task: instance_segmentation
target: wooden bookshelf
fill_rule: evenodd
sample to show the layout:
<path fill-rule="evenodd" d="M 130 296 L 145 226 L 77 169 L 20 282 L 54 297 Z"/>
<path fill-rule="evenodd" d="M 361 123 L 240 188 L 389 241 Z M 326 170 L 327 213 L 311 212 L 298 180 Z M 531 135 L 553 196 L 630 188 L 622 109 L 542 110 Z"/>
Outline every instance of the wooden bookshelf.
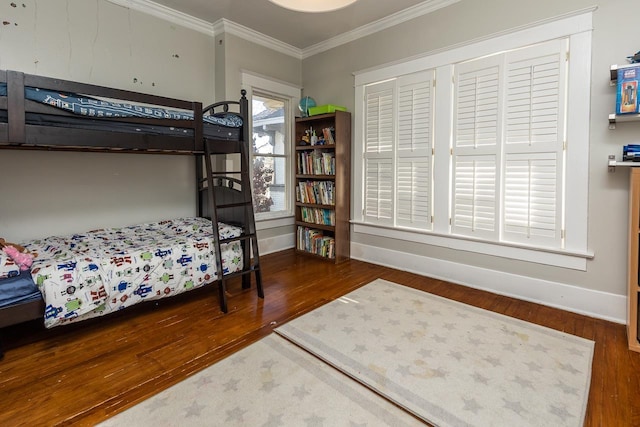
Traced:
<path fill-rule="evenodd" d="M 627 333 L 629 349 L 640 352 L 640 343 L 638 334 L 639 330 L 639 323 L 638 313 L 640 302 L 640 280 L 639 261 L 640 253 L 639 249 L 640 241 L 640 168 L 634 166 L 630 172 L 629 220 L 628 281 L 628 300 L 627 323 Z"/>
<path fill-rule="evenodd" d="M 351 115 L 347 112 L 337 111 L 333 113 L 296 119 L 295 132 L 295 157 L 294 167 L 296 200 L 295 207 L 296 233 L 296 251 L 305 254 L 338 263 L 350 258 L 350 213 Z M 319 140 L 319 144 L 311 145 L 311 137 L 307 143 L 302 139 L 313 128 Z M 331 135 L 332 141 L 321 138 L 325 135 L 324 129 L 333 129 Z"/>

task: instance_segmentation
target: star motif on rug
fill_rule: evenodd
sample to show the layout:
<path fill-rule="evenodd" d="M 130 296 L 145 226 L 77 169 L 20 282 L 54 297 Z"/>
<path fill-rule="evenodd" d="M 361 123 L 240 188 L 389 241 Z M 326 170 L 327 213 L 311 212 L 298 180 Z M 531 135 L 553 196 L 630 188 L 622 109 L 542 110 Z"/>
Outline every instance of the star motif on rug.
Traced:
<path fill-rule="evenodd" d="M 549 349 L 546 347 L 540 344 L 537 344 L 531 348 L 533 348 L 533 350 L 542 352 L 547 353 Z"/>
<path fill-rule="evenodd" d="M 463 398 L 464 404 L 463 410 L 469 411 L 477 415 L 479 410 L 484 408 L 477 403 L 477 402 L 474 398 L 468 399 Z"/>
<path fill-rule="evenodd" d="M 535 362 L 528 362 L 524 364 L 527 365 L 530 371 L 541 372 L 542 370 L 542 366 L 539 364 Z"/>
<path fill-rule="evenodd" d="M 365 345 L 357 344 L 359 345 L 356 345 L 353 351 L 361 354 L 367 352 L 368 350 Z"/>
<path fill-rule="evenodd" d="M 227 422 L 231 421 L 235 421 L 242 422 L 245 420 L 243 418 L 244 414 L 248 411 L 244 410 L 237 406 L 231 410 L 227 410 L 226 413 L 227 418 L 226 419 Z"/>
<path fill-rule="evenodd" d="M 153 412 L 158 409 L 165 407 L 167 404 L 168 398 L 166 397 L 164 398 L 157 398 L 151 399 L 151 400 L 150 404 L 146 407 L 149 413 Z"/>
<path fill-rule="evenodd" d="M 562 381 L 557 381 L 559 382 L 555 385 L 559 388 L 566 394 L 571 394 L 577 396 L 578 396 L 578 389 L 567 385 L 567 384 Z"/>
<path fill-rule="evenodd" d="M 354 328 L 352 327 L 345 327 L 341 330 L 348 335 L 354 332 Z"/>
<path fill-rule="evenodd" d="M 432 356 L 433 351 L 428 349 L 423 349 L 419 350 L 418 354 L 424 358 L 431 358 Z"/>
<path fill-rule="evenodd" d="M 502 344 L 502 346 L 503 350 L 509 352 L 513 353 L 515 352 L 517 348 L 511 343 L 504 343 L 506 344 Z"/>
<path fill-rule="evenodd" d="M 200 377 L 196 383 L 198 388 L 205 386 L 209 384 L 213 383 L 211 376 L 207 375 L 208 376 L 204 376 Z"/>
<path fill-rule="evenodd" d="M 526 379 L 519 376 L 516 376 L 512 381 L 520 385 L 524 388 L 529 388 L 533 390 L 535 390 L 534 386 L 532 381 Z"/>
<path fill-rule="evenodd" d="M 367 423 L 356 423 L 350 420 L 349 427 L 367 427 Z"/>
<path fill-rule="evenodd" d="M 502 364 L 500 360 L 498 358 L 490 356 L 488 356 L 483 359 L 494 367 L 501 366 Z"/>
<path fill-rule="evenodd" d="M 572 374 L 575 374 L 580 372 L 580 371 L 575 369 L 570 363 L 560 363 L 559 365 L 560 369 L 561 369 Z"/>
<path fill-rule="evenodd" d="M 296 386 L 292 395 L 300 400 L 302 400 L 307 396 L 311 394 L 306 388 L 304 384 L 300 386 Z"/>
<path fill-rule="evenodd" d="M 504 403 L 504 407 L 518 414 L 518 415 L 522 415 L 523 412 L 527 412 L 519 401 L 511 401 L 504 399 L 502 400 L 506 403 Z"/>
<path fill-rule="evenodd" d="M 390 346 L 385 346 L 385 351 L 389 352 L 390 353 L 395 354 L 401 351 L 400 350 L 397 346 L 398 345 L 392 345 Z"/>
<path fill-rule="evenodd" d="M 316 333 L 326 330 L 326 324 L 322 323 L 319 323 L 321 324 L 317 324 L 313 329 L 312 327 L 312 331 Z"/>
<path fill-rule="evenodd" d="M 273 380 L 268 380 L 270 381 L 265 381 L 263 382 L 261 388 L 259 389 L 268 393 L 280 385 Z"/>
<path fill-rule="evenodd" d="M 582 356 L 585 354 L 584 351 L 578 349 L 574 347 L 573 347 L 569 349 L 569 353 L 576 356 Z"/>
<path fill-rule="evenodd" d="M 432 370 L 432 377 L 437 378 L 444 378 L 448 376 L 448 371 L 445 370 L 439 367 L 438 369 Z"/>
<path fill-rule="evenodd" d="M 185 408 L 184 408 L 186 412 L 185 414 L 185 418 L 190 417 L 200 417 L 201 413 L 202 410 L 206 408 L 206 405 L 201 405 L 197 403 L 199 402 L 194 401 L 189 407 Z"/>
<path fill-rule="evenodd" d="M 483 325 L 474 325 L 473 329 L 477 331 L 484 332 L 488 331 L 487 330 L 487 327 Z"/>
<path fill-rule="evenodd" d="M 372 316 L 368 314 L 362 314 L 364 315 L 360 316 L 361 319 L 367 322 L 371 320 L 372 320 Z"/>
<path fill-rule="evenodd" d="M 245 362 L 246 357 L 241 355 L 238 356 L 233 358 L 231 362 L 233 365 L 244 364 Z"/>
<path fill-rule="evenodd" d="M 489 378 L 484 376 L 477 372 L 476 372 L 471 376 L 475 382 L 480 383 L 487 385 L 488 385 Z"/>
<path fill-rule="evenodd" d="M 381 337 L 383 334 L 380 328 L 375 328 L 370 331 L 370 334 L 376 337 Z"/>
<path fill-rule="evenodd" d="M 396 368 L 396 372 L 397 372 L 402 376 L 404 377 L 412 375 L 411 370 L 411 366 L 407 365 L 400 365 Z"/>
<path fill-rule="evenodd" d="M 261 367 L 263 369 L 265 369 L 270 370 L 273 366 L 277 364 L 276 360 L 270 359 L 262 362 Z"/>
<path fill-rule="evenodd" d="M 399 320 L 395 319 L 389 319 L 387 323 L 393 326 L 397 326 L 400 325 L 401 322 Z"/>
<path fill-rule="evenodd" d="M 228 381 L 227 382 L 222 384 L 224 388 L 224 391 L 228 392 L 229 391 L 237 391 L 238 389 L 238 385 L 240 381 L 237 379 L 232 378 Z"/>
<path fill-rule="evenodd" d="M 460 361 L 465 358 L 464 357 L 461 352 L 457 351 L 451 351 L 447 354 L 449 354 L 449 356 L 457 360 L 458 361 Z"/>
<path fill-rule="evenodd" d="M 341 320 L 345 320 L 349 318 L 349 315 L 345 313 L 339 313 L 337 316 L 337 318 Z"/>
<path fill-rule="evenodd" d="M 445 323 L 443 326 L 443 328 L 448 330 L 451 331 L 456 329 L 456 325 L 452 323 Z"/>
<path fill-rule="evenodd" d="M 268 418 L 266 422 L 260 426 L 263 427 L 279 427 L 283 425 L 283 419 L 284 414 L 280 414 L 276 415 L 270 413 Z"/>
<path fill-rule="evenodd" d="M 442 343 L 446 343 L 447 341 L 447 339 L 448 338 L 437 335 L 433 335 L 432 338 L 435 342 Z"/>
<path fill-rule="evenodd" d="M 429 322 L 422 320 L 423 321 L 418 321 L 417 324 L 423 328 L 425 329 L 429 327 Z"/>
<path fill-rule="evenodd" d="M 390 312 L 392 311 L 390 307 L 386 306 L 382 306 L 381 308 L 380 306 L 380 312 Z"/>
<path fill-rule="evenodd" d="M 409 316 L 414 316 L 416 314 L 415 310 L 410 309 L 406 309 L 408 310 L 405 310 L 405 314 Z"/>
<path fill-rule="evenodd" d="M 575 417 L 567 411 L 565 407 L 561 407 L 553 405 L 550 405 L 550 409 L 549 411 L 550 413 L 555 415 L 562 419 L 563 423 L 566 419 L 570 418 Z"/>
<path fill-rule="evenodd" d="M 304 419 L 305 422 L 308 427 L 319 427 L 324 426 L 324 419 L 326 418 L 316 416 L 315 414 L 310 417 Z"/>

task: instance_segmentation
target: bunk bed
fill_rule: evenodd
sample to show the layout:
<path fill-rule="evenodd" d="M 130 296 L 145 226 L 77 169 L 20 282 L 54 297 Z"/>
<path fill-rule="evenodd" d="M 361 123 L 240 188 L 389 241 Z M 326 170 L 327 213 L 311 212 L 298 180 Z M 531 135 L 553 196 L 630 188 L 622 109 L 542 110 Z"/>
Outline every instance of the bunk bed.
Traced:
<path fill-rule="evenodd" d="M 140 301 L 177 293 L 217 281 L 221 311 L 227 313 L 226 280 L 242 275 L 242 288 L 251 288 L 251 273 L 255 273 L 256 291 L 263 298 L 255 224 L 253 215 L 249 168 L 248 101 L 243 90 L 241 100 L 215 103 L 204 108 L 200 103 L 10 71 L 0 70 L 0 149 L 25 150 L 54 150 L 185 154 L 195 158 L 197 196 L 197 218 L 170 220 L 117 229 L 101 230 L 23 243 L 26 248 L 39 253 L 28 272 L 7 272 L 11 262 L 4 259 L 5 274 L 0 270 L 0 328 L 36 318 L 52 319 L 44 324 L 52 326 L 113 311 L 128 305 L 134 300 Z M 133 268 L 145 270 L 152 252 L 165 265 L 184 267 L 160 278 L 166 292 L 151 291 L 147 283 L 135 283 L 135 279 L 125 285 L 109 283 L 106 289 L 94 288 L 87 291 L 99 297 L 91 304 L 80 304 L 68 295 L 68 290 L 92 287 L 96 277 L 86 274 L 99 268 L 102 275 L 118 277 L 132 270 L 103 271 L 105 266 L 118 263 L 114 259 L 126 257 L 147 263 Z M 240 171 L 215 171 L 214 157 L 234 153 L 240 153 Z M 144 246 L 134 238 L 121 238 L 123 232 L 140 233 L 159 232 L 162 237 L 152 237 L 153 247 Z M 109 244 L 90 244 L 91 239 L 105 239 Z M 197 266 L 184 264 L 189 257 L 201 263 Z M 205 249 L 205 253 L 188 253 L 188 248 Z M 202 273 L 185 280 L 190 270 Z M 53 274 L 56 269 L 67 270 L 64 274 Z M 232 264 L 224 251 L 231 252 Z M 169 251 L 174 257 L 164 257 Z M 192 233 L 196 228 L 203 233 Z M 69 252 L 67 259 L 60 256 Z M 115 296 L 114 291 L 125 291 Z M 84 251 L 76 252 L 79 245 Z"/>

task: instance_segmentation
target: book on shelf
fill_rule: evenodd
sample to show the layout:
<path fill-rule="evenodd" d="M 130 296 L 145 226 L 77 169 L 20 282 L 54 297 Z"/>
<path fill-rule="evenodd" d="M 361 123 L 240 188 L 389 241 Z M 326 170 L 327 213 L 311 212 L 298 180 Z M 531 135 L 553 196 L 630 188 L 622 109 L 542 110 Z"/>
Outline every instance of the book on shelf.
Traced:
<path fill-rule="evenodd" d="M 335 175 L 335 153 L 330 151 L 324 152 L 315 151 L 311 152 L 304 151 L 297 154 L 297 169 L 299 174 L 308 175 Z"/>
<path fill-rule="evenodd" d="M 334 195 L 335 191 L 334 189 L 335 185 L 332 181 L 299 181 L 296 190 L 296 198 L 298 202 L 313 204 L 334 205 L 335 203 Z"/>
<path fill-rule="evenodd" d="M 335 239 L 331 236 L 326 236 L 319 230 L 311 228 L 298 226 L 297 231 L 297 249 L 306 252 L 318 255 L 327 258 L 335 259 Z"/>
<path fill-rule="evenodd" d="M 323 135 L 325 140 L 325 144 L 329 145 L 333 145 L 335 144 L 335 140 L 333 135 L 334 129 L 332 128 L 323 128 Z"/>

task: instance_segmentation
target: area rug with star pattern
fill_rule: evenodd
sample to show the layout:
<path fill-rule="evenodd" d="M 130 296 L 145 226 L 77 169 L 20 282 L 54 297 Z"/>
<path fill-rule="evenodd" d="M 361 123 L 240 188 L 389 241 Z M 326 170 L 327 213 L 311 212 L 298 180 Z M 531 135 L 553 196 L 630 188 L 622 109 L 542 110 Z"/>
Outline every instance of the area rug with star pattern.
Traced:
<path fill-rule="evenodd" d="M 381 279 L 377 279 L 343 297 L 276 328 L 277 333 L 425 421 L 438 426 L 583 426 L 590 383 L 594 342 L 568 334 L 443 298 Z"/>
<path fill-rule="evenodd" d="M 426 423 L 437 426 L 581 426 L 584 420 L 589 389 L 594 343 L 588 340 L 436 296 L 378 278 L 363 287 L 277 328 L 276 332 L 100 424 L 99 427 L 122 426 L 256 426 L 267 427 L 332 426 L 417 426 Z"/>

